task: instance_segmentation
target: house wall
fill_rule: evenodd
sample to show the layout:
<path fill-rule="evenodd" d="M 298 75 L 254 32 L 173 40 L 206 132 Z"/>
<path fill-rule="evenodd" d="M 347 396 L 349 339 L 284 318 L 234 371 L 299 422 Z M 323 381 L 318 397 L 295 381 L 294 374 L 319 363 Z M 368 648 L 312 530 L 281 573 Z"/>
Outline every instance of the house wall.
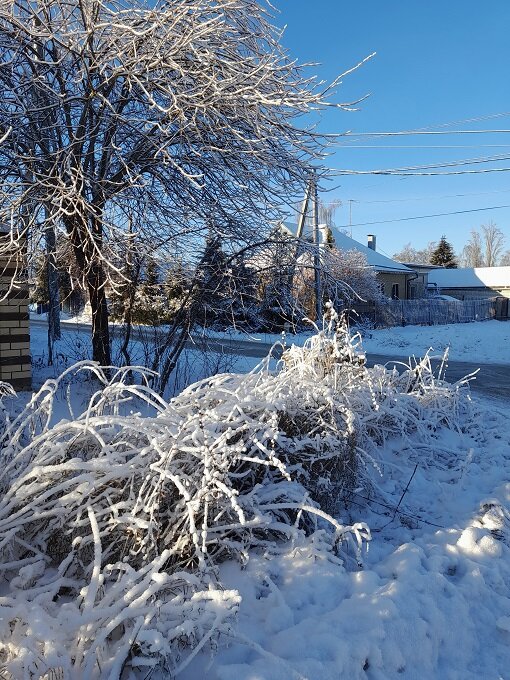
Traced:
<path fill-rule="evenodd" d="M 407 285 L 407 281 L 409 277 L 407 274 L 401 274 L 386 272 L 378 272 L 377 277 L 378 279 L 384 287 L 383 293 L 386 298 L 391 298 L 393 284 L 398 284 L 399 288 L 399 299 L 407 299 L 408 295 Z"/>
<path fill-rule="evenodd" d="M 411 299 L 419 299 L 425 297 L 427 289 L 428 283 L 428 273 L 417 273 L 416 277 L 408 277 L 408 297 Z M 414 295 L 411 294 L 411 286 L 414 290 Z"/>
<path fill-rule="evenodd" d="M 0 255 L 0 381 L 8 382 L 17 390 L 31 390 L 31 366 L 28 303 L 28 285 L 24 284 L 17 286 L 10 290 L 11 281 L 16 272 L 21 253 L 12 253 L 10 257 Z M 8 236 L 0 233 L 0 239 L 7 239 Z"/>
<path fill-rule="evenodd" d="M 461 300 L 474 299 L 484 299 L 499 296 L 510 298 L 510 287 L 493 288 L 485 287 L 476 287 L 454 288 L 440 287 L 440 294 L 450 295 Z"/>

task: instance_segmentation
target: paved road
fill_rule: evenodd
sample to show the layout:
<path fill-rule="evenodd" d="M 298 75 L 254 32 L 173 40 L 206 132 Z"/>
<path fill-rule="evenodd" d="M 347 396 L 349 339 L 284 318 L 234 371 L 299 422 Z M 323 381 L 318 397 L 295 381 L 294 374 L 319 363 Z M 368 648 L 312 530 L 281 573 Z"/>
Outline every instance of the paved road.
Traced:
<path fill-rule="evenodd" d="M 468 362 L 449 360 L 446 368 L 445 377 L 449 382 L 455 382 L 478 371 L 475 378 L 470 381 L 471 388 L 477 393 L 483 394 L 494 398 L 510 400 L 510 364 L 479 364 Z M 213 340 L 208 345 L 210 350 L 262 358 L 266 356 L 271 346 L 270 344 L 247 341 Z M 410 361 L 406 356 L 399 357 L 376 354 L 367 354 L 367 365 L 372 366 L 376 364 L 388 365 L 389 367 L 396 366 L 397 370 L 404 370 L 404 365 Z M 438 368 L 441 360 L 432 360 L 432 367 Z"/>
<path fill-rule="evenodd" d="M 471 381 L 471 387 L 475 393 L 479 393 L 490 397 L 510 401 L 510 364 L 480 364 L 451 360 L 448 364 L 445 376 L 450 382 L 454 382 L 480 369 L 475 379 Z M 269 343 L 249 340 L 217 339 L 208 339 L 206 343 L 203 339 L 197 338 L 193 341 L 188 341 L 187 346 L 190 349 L 196 348 L 201 349 L 207 347 L 210 351 L 247 356 L 257 358 L 264 358 L 271 347 Z M 367 365 L 384 364 L 395 365 L 399 371 L 403 368 L 401 364 L 409 362 L 406 356 L 399 357 L 375 354 L 367 354 Z M 90 333 L 90 325 L 83 323 L 64 323 L 63 327 L 72 330 Z M 141 338 L 142 332 L 134 328 L 131 334 L 134 340 Z M 43 320 L 31 320 L 31 325 L 40 326 L 46 326 L 47 322 Z M 439 361 L 433 361 L 434 366 L 438 365 Z M 116 327 L 111 327 L 114 335 Z"/>
<path fill-rule="evenodd" d="M 449 382 L 454 382 L 479 370 L 474 379 L 470 381 L 471 389 L 476 393 L 510 402 L 510 364 L 479 364 L 468 362 L 449 360 L 446 370 L 445 377 Z M 367 363 L 370 367 L 376 364 L 387 364 L 390 366 L 396 362 L 408 362 L 407 358 L 390 357 L 376 354 L 371 354 L 367 356 Z M 439 361 L 431 361 L 434 367 L 438 367 Z M 400 368 L 397 363 L 397 368 Z"/>

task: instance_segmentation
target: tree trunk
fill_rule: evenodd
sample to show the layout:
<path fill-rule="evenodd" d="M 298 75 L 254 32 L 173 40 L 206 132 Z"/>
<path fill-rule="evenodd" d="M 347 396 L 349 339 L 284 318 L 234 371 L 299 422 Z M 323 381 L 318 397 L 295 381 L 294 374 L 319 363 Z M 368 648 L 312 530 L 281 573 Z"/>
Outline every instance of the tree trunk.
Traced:
<path fill-rule="evenodd" d="M 54 226 L 47 227 L 45 234 L 47 255 L 47 271 L 49 298 L 48 323 L 48 361 L 49 365 L 53 365 L 53 348 L 55 340 L 60 340 L 61 336 L 60 319 L 60 300 L 58 282 L 58 273 L 56 259 L 56 236 Z"/>
<path fill-rule="evenodd" d="M 92 358 L 102 366 L 111 366 L 111 357 L 110 342 L 108 320 L 108 312 L 105 287 L 105 277 L 103 269 L 100 263 L 95 263 L 90 265 L 86 275 L 86 280 L 90 301 L 92 316 Z"/>
<path fill-rule="evenodd" d="M 100 212 L 98 208 L 96 218 L 92 231 L 95 235 L 95 243 L 91 243 L 90 233 L 84 227 L 87 218 L 84 216 L 74 215 L 64 219 L 66 229 L 71 241 L 77 264 L 84 278 L 89 295 L 92 315 L 92 359 L 102 366 L 111 366 L 111 355 L 108 320 L 108 312 L 105 287 L 106 281 L 105 272 L 98 253 L 102 252 L 102 234 Z"/>

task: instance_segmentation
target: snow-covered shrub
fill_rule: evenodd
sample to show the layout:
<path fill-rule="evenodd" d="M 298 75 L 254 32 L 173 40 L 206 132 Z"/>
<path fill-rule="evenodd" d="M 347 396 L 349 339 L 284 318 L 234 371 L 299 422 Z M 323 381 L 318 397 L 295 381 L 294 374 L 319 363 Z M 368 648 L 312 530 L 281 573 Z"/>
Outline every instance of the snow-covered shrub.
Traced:
<path fill-rule="evenodd" d="M 269 371 L 269 358 L 248 375 L 223 374 L 198 382 L 167 403 L 145 384 L 127 384 L 128 368 L 120 370 L 110 381 L 96 365 L 83 363 L 76 369 L 92 371 L 102 385 L 83 412 L 57 421 L 53 411 L 63 378 L 47 382 L 25 410 L 7 426 L 0 476 L 0 570 L 11 590 L 0 602 L 0 667 L 15 677 L 40 677 L 56 670 L 65 678 L 118 677 L 124 667 L 149 669 L 156 665 L 176 675 L 213 636 L 230 632 L 239 602 L 238 593 L 222 590 L 216 579 L 217 562 L 233 556 L 245 560 L 254 547 L 274 555 L 283 540 L 312 541 L 317 550 L 341 560 L 352 544 L 356 557 L 369 532 L 365 524 L 344 526 L 329 513 L 338 511 L 338 499 L 361 485 L 373 488 L 377 482 L 376 445 L 392 435 L 416 435 L 430 442 L 437 426 L 460 427 L 470 405 L 462 382 L 452 386 L 433 374 L 427 357 L 399 374 L 381 367 L 366 368 L 359 342 L 329 307 L 329 322 L 300 348 L 285 348 L 277 372 Z"/>
<path fill-rule="evenodd" d="M 5 382 L 0 381 L 0 448 L 5 439 L 5 433 L 9 423 L 9 413 L 5 404 L 4 405 L 4 401 L 6 397 L 15 397 L 16 393 L 10 384 Z"/>
<path fill-rule="evenodd" d="M 274 379 L 275 389 L 269 397 L 282 415 L 280 440 L 285 442 L 277 453 L 306 487 L 312 497 L 330 512 L 338 512 L 340 504 L 356 487 L 375 488 L 380 476 L 376 460 L 378 446 L 392 436 L 413 437 L 414 441 L 432 442 L 439 427 L 459 429 L 470 422 L 471 404 L 467 378 L 450 385 L 444 378 L 447 354 L 435 375 L 429 354 L 419 360 L 410 360 L 400 374 L 396 369 L 388 370 L 384 366 L 366 367 L 360 335 L 351 335 L 345 318 L 339 319 L 329 303 L 328 310 L 329 320 L 325 327 L 307 340 L 302 348 L 294 346 L 284 352 L 282 359 L 284 368 Z"/>
<path fill-rule="evenodd" d="M 333 301 L 336 308 L 347 308 L 360 301 L 382 301 L 380 286 L 375 270 L 369 265 L 364 254 L 356 250 L 340 250 L 334 247 L 321 249 L 320 258 L 321 282 L 323 295 Z M 315 303 L 315 272 L 316 266 L 313 246 L 309 246 L 299 257 L 295 268 L 293 286 L 293 293 L 297 303 L 310 315 L 314 315 Z"/>
<path fill-rule="evenodd" d="M 317 518 L 323 523 L 316 540 L 330 549 L 350 538 L 358 548 L 369 533 L 364 524 L 346 528 L 315 505 L 274 451 L 278 413 L 270 401 L 263 401 L 265 384 L 276 378 L 263 371 L 245 376 L 222 375 L 192 386 L 168 405 L 145 385 L 125 385 L 126 368 L 109 381 L 98 367 L 82 364 L 103 383 L 83 413 L 56 422 L 52 412 L 60 380 L 49 381 L 8 428 L 0 481 L 0 572 L 10 583 L 10 594 L 0 601 L 0 661 L 13 677 L 39 677 L 57 668 L 64 677 L 118 677 L 124 665 L 139 666 L 159 664 L 175 674 L 212 636 L 229 630 L 238 604 L 238 594 L 225 592 L 214 581 L 214 563 L 236 554 L 245 560 L 249 549 L 257 545 L 267 551 L 276 550 L 282 539 L 299 542 L 318 525 L 307 518 Z M 125 401 L 131 398 L 154 411 L 150 416 L 131 411 Z"/>

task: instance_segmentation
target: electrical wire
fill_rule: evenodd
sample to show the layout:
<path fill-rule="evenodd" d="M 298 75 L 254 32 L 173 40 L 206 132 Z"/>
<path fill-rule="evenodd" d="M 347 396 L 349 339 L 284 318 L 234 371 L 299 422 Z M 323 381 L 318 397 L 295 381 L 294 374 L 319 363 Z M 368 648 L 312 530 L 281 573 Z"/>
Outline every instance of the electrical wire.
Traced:
<path fill-rule="evenodd" d="M 357 204 L 382 204 L 391 203 L 410 202 L 414 201 L 446 199 L 463 197 L 478 196 L 490 195 L 510 192 L 510 188 L 506 189 L 484 192 L 472 192 L 459 194 L 439 195 L 412 197 L 397 199 L 383 199 L 366 201 L 361 199 L 349 199 L 347 200 Z"/>
<path fill-rule="evenodd" d="M 414 176 L 449 176 L 483 174 L 498 172 L 505 172 L 510 171 L 510 166 L 503 168 L 491 168 L 471 170 L 441 171 L 442 172 L 432 171 L 430 172 L 398 169 L 376 170 L 359 171 L 353 170 L 344 170 L 330 169 L 330 175 L 348 176 L 372 175 L 409 177 Z M 444 167 L 439 165 L 436 167 Z"/>
<path fill-rule="evenodd" d="M 341 144 L 341 148 L 374 149 L 388 149 L 392 150 L 409 149 L 418 149 L 422 150 L 433 149 L 448 149 L 493 148 L 506 148 L 510 147 L 510 144 L 491 144 L 469 145 L 392 145 L 376 145 L 378 144 L 370 145 Z"/>
<path fill-rule="evenodd" d="M 456 211 L 441 213 L 427 215 L 415 216 L 386 220 L 379 220 L 361 223 L 338 225 L 337 228 L 343 228 L 348 229 L 352 227 L 367 226 L 377 224 L 383 224 L 416 220 L 432 218 L 453 215 L 478 212 L 501 209 L 506 208 L 510 208 L 510 204 L 506 205 L 503 205 Z"/>
<path fill-rule="evenodd" d="M 452 121 L 444 123 L 418 128 L 416 129 L 421 130 L 428 130 L 436 128 L 442 128 L 466 123 L 477 122 L 498 118 L 508 116 L 510 116 L 510 111 L 508 112 L 499 112 L 494 114 L 490 114 Z"/>
<path fill-rule="evenodd" d="M 384 131 L 362 132 L 357 133 L 352 131 L 348 131 L 339 135 L 342 137 L 392 137 L 420 135 L 426 136 L 431 135 L 443 135 L 466 134 L 506 134 L 510 133 L 510 129 L 459 130 L 431 130 L 420 130 L 396 131 Z"/>
<path fill-rule="evenodd" d="M 424 170 L 440 168 L 456 167 L 466 165 L 482 164 L 492 162 L 501 162 L 510 160 L 510 156 L 507 154 L 497 154 L 499 155 L 477 157 L 457 160 L 453 161 L 447 161 L 439 163 L 431 163 L 422 165 L 410 166 L 398 168 L 391 168 L 387 170 L 378 170 L 373 172 L 381 172 L 385 171 L 392 172 L 403 172 L 419 170 Z M 344 172 L 344 170 L 339 170 L 339 172 Z"/>

